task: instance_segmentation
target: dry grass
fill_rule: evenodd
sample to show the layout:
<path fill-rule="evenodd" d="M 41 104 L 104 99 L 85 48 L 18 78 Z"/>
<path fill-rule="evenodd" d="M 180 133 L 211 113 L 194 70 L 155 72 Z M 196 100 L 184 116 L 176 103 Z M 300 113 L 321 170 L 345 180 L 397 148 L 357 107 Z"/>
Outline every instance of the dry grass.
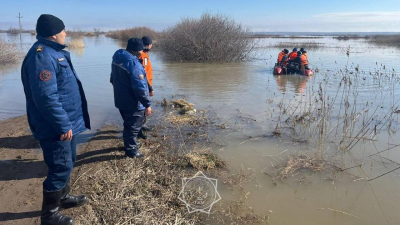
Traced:
<path fill-rule="evenodd" d="M 158 36 L 158 32 L 150 28 L 146 27 L 135 27 L 133 28 L 129 28 L 121 30 L 110 31 L 106 33 L 106 36 L 111 38 L 116 39 L 123 41 L 128 41 L 129 39 L 134 37 L 141 38 L 144 36 L 148 36 L 152 38 L 153 41 L 157 39 L 159 35 Z"/>
<path fill-rule="evenodd" d="M 326 46 L 323 43 L 319 43 L 314 41 L 308 41 L 306 42 L 280 42 L 276 44 L 269 45 L 268 47 L 281 48 L 286 48 L 291 50 L 292 48 L 297 47 L 299 51 L 301 49 L 299 48 L 312 49 L 322 48 Z"/>
<path fill-rule="evenodd" d="M 192 175 L 192 171 L 185 169 L 184 165 L 188 165 L 187 160 L 183 155 L 176 155 L 168 153 L 168 147 L 158 145 L 154 143 L 146 145 L 141 151 L 145 153 L 146 157 L 142 160 L 122 159 L 122 153 L 118 152 L 112 152 L 110 160 L 104 162 L 98 163 L 95 169 L 89 173 L 83 174 L 91 168 L 86 168 L 86 171 L 82 170 L 81 176 L 84 176 L 77 183 L 78 186 L 87 190 L 90 194 L 91 204 L 86 208 L 87 212 L 79 217 L 79 224 L 175 224 L 193 224 L 198 223 L 200 219 L 197 214 L 187 214 L 185 206 L 177 197 L 181 189 L 181 183 L 180 179 Z M 122 148 L 123 144 L 121 139 L 117 147 Z"/>
<path fill-rule="evenodd" d="M 22 54 L 21 50 L 19 50 L 16 44 L 8 43 L 1 38 L 0 39 L 0 64 L 5 64 L 16 63 L 21 59 L 23 54 Z"/>
<path fill-rule="evenodd" d="M 193 103 L 189 103 L 185 100 L 183 99 L 179 99 L 177 100 L 171 100 L 169 103 L 173 106 L 179 108 L 179 113 L 183 115 L 183 114 L 187 114 L 192 115 L 198 111 L 194 108 L 194 104 Z"/>
<path fill-rule="evenodd" d="M 321 36 L 294 36 L 296 35 L 290 36 L 277 35 L 267 34 L 247 34 L 247 38 L 266 38 L 283 39 L 319 39 L 324 38 Z"/>
<path fill-rule="evenodd" d="M 305 152 L 298 152 L 298 153 L 290 155 L 289 154 L 289 159 L 287 163 L 281 170 L 279 173 L 278 177 L 281 178 L 285 178 L 296 175 L 298 172 L 303 171 L 310 171 L 314 172 L 326 170 L 332 166 L 320 155 L 314 152 L 313 153 Z"/>
<path fill-rule="evenodd" d="M 190 165 L 195 168 L 199 170 L 210 170 L 218 168 L 222 168 L 226 167 L 226 163 L 219 158 L 218 156 L 213 153 L 212 153 L 210 149 L 205 149 L 200 151 L 196 151 L 186 154 L 185 157 L 188 161 L 188 165 Z"/>

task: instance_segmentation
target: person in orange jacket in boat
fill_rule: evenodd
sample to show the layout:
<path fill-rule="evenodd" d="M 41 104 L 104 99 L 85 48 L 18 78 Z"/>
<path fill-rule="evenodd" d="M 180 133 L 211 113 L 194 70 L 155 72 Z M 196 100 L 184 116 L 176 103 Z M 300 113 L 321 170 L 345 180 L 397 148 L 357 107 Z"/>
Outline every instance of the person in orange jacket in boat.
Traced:
<path fill-rule="evenodd" d="M 289 53 L 290 52 L 286 49 L 282 50 L 278 55 L 277 62 L 277 64 L 280 64 L 282 61 L 283 57 Z"/>
<path fill-rule="evenodd" d="M 308 70 L 310 68 L 308 67 L 309 63 L 306 55 L 300 51 L 298 51 L 297 54 L 298 55 L 294 61 L 294 62 L 299 64 L 300 66 L 300 70 L 304 72 L 304 70 Z"/>
<path fill-rule="evenodd" d="M 306 51 L 302 53 L 300 57 L 301 61 L 301 69 L 302 71 L 307 70 L 309 70 L 308 64 L 309 66 L 308 57 Z"/>
<path fill-rule="evenodd" d="M 303 48 L 302 48 L 299 50 L 303 53 L 302 54 L 306 56 L 306 57 L 308 61 L 308 56 L 307 51 Z"/>

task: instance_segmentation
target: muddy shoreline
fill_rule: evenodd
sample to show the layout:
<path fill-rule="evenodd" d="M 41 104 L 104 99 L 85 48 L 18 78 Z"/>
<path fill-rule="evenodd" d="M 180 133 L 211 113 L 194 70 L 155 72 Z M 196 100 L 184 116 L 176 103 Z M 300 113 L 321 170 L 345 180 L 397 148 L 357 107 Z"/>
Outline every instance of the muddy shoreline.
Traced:
<path fill-rule="evenodd" d="M 210 122 L 209 118 L 200 112 L 195 116 L 191 115 L 181 116 L 176 109 L 164 111 L 159 107 L 150 123 L 155 127 L 154 131 L 148 134 L 150 138 L 143 140 L 141 149 L 146 155 L 143 160 L 124 158 L 123 143 L 121 136 L 121 127 L 114 125 L 104 124 L 88 142 L 78 146 L 77 161 L 71 176 L 71 184 L 73 192 L 86 194 L 90 198 L 90 203 L 80 208 L 66 210 L 62 213 L 75 217 L 76 224 L 118 224 L 122 223 L 145 224 L 160 224 L 171 223 L 186 224 L 201 224 L 210 219 L 199 213 L 188 214 L 186 206 L 177 198 L 181 189 L 181 178 L 186 177 L 191 177 L 198 171 L 203 170 L 205 174 L 220 178 L 227 185 L 235 183 L 226 171 L 226 164 L 215 153 L 204 147 L 210 138 L 210 130 L 215 129 L 216 125 Z M 39 220 L 42 198 L 42 183 L 46 176 L 47 171 L 39 144 L 32 136 L 27 123 L 26 115 L 0 121 L 0 195 L 1 202 L 0 207 L 0 224 L 20 225 L 25 224 L 40 224 Z M 221 201 L 225 208 L 232 208 L 228 213 L 220 207 L 215 209 L 214 220 L 222 224 L 234 224 L 255 223 L 262 222 L 261 218 L 257 216 L 242 203 Z"/>

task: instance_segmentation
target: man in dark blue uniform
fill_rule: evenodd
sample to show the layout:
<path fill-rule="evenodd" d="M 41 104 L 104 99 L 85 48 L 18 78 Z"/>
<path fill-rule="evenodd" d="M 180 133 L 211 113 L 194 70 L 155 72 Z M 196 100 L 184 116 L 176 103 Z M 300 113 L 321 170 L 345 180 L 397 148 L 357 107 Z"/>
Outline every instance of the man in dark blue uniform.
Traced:
<path fill-rule="evenodd" d="M 35 138 L 39 140 L 43 153 L 45 162 L 48 167 L 47 177 L 43 183 L 43 201 L 41 219 L 41 225 L 69 225 L 74 223 L 73 219 L 59 213 L 59 209 L 74 207 L 84 204 L 88 199 L 84 196 L 74 196 L 70 194 L 69 180 L 76 157 L 76 135 L 90 128 L 90 124 L 86 100 L 82 85 L 72 64 L 69 52 L 65 51 L 65 27 L 63 21 L 54 16 L 45 14 L 38 18 L 36 30 L 38 40 L 31 48 L 24 59 L 21 70 L 21 77 L 26 98 L 27 115 L 30 128 Z"/>
<path fill-rule="evenodd" d="M 151 113 L 151 102 L 149 98 L 149 94 L 147 77 L 141 62 L 138 60 L 144 48 L 142 39 L 136 38 L 130 38 L 126 49 L 121 49 L 116 51 L 113 57 L 111 77 L 110 81 L 113 85 L 114 89 L 114 99 L 116 108 L 118 108 L 124 121 L 124 127 L 123 134 L 125 154 L 128 157 L 135 158 L 140 158 L 144 156 L 139 151 L 139 146 L 137 142 L 137 136 L 142 127 L 144 116 L 149 116 Z"/>

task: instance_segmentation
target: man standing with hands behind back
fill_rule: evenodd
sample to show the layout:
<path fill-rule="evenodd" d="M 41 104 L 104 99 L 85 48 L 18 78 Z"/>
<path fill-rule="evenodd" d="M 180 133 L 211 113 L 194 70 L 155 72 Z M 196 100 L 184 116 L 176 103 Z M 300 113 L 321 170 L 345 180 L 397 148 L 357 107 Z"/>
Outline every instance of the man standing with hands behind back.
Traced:
<path fill-rule="evenodd" d="M 39 140 L 43 153 L 45 162 L 48 167 L 47 177 L 43 183 L 43 200 L 41 218 L 41 225 L 69 225 L 74 224 L 74 220 L 61 214 L 58 210 L 79 206 L 87 202 L 86 196 L 74 196 L 70 194 L 69 180 L 76 158 L 76 135 L 90 128 L 90 123 L 86 99 L 81 82 L 72 64 L 69 52 L 64 51 L 66 34 L 64 22 L 53 15 L 43 14 L 38 18 L 36 29 L 38 42 L 34 43 L 24 59 L 21 70 L 21 77 L 26 98 L 26 106 L 29 125 L 34 137 Z"/>

